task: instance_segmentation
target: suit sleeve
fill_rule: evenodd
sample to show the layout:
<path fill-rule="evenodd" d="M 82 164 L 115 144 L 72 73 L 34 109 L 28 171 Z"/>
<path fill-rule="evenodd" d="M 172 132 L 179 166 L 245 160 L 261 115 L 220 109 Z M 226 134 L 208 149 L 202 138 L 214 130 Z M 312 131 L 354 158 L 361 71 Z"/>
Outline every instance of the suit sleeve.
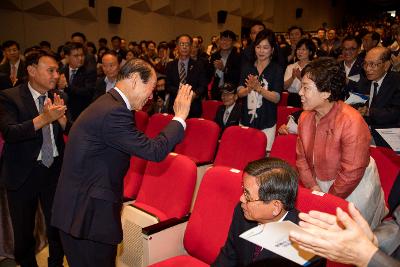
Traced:
<path fill-rule="evenodd" d="M 238 226 L 239 212 L 240 206 L 236 206 L 231 224 L 228 235 L 227 239 L 224 245 L 221 249 L 219 254 L 216 259 L 211 265 L 211 267 L 232 267 L 239 266 L 239 261 L 238 257 L 236 243 L 235 241 L 236 237 L 241 233 L 238 233 Z"/>
<path fill-rule="evenodd" d="M 155 161 L 161 161 L 171 152 L 175 145 L 182 140 L 184 132 L 183 126 L 178 121 L 172 120 L 156 138 L 150 139 L 143 133 L 136 128 L 132 119 L 132 114 L 123 107 L 121 107 L 107 115 L 103 123 L 103 133 L 106 144 L 128 154 L 137 156 L 146 160 Z"/>
<path fill-rule="evenodd" d="M 33 120 L 31 119 L 21 122 L 18 119 L 19 114 L 18 107 L 10 97 L 2 92 L 0 92 L 0 129 L 4 140 L 11 143 L 18 142 L 30 139 L 36 137 L 36 132 L 34 128 Z"/>
<path fill-rule="evenodd" d="M 379 267 L 383 266 L 388 267 L 400 267 L 400 261 L 398 261 L 379 250 L 377 250 L 377 251 L 373 256 L 368 264 L 368 267 Z"/>

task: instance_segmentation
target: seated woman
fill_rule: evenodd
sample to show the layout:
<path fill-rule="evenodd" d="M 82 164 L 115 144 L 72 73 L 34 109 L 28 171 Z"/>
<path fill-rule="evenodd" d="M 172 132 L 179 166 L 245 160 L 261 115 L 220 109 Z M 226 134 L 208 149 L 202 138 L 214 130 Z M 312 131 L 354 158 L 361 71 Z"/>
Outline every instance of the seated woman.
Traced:
<path fill-rule="evenodd" d="M 226 242 L 212 266 L 230 267 L 237 266 L 298 266 L 297 264 L 270 251 L 239 237 L 244 232 L 255 227 L 259 224 L 264 224 L 286 220 L 291 221 L 297 224 L 299 221 L 298 212 L 294 207 L 296 199 L 298 183 L 297 174 L 290 165 L 281 159 L 273 158 L 264 158 L 249 163 L 244 170 L 243 181 L 243 193 L 240 198 L 240 202 L 235 208 L 230 228 Z M 318 260 L 309 266 L 324 266 L 324 260 Z"/>
<path fill-rule="evenodd" d="M 361 115 L 353 108 L 339 100 L 340 95 L 345 83 L 345 75 L 336 60 L 329 58 L 321 58 L 308 64 L 302 71 L 302 85 L 299 93 L 304 110 L 299 119 L 297 147 L 296 146 L 297 160 L 296 165 L 300 175 L 301 182 L 309 189 L 326 192 L 353 202 L 373 229 L 379 223 L 386 213 L 385 203 L 377 169 L 374 159 L 370 157 L 369 149 L 371 137 L 368 127 Z"/>
<path fill-rule="evenodd" d="M 273 31 L 267 29 L 258 33 L 254 43 L 256 59 L 252 64 L 243 66 L 238 89 L 238 96 L 244 99 L 243 112 L 241 120 L 242 125 L 258 129 L 263 131 L 267 137 L 267 151 L 270 151 L 275 138 L 277 115 L 277 104 L 280 99 L 280 93 L 283 88 L 283 69 L 278 63 L 278 54 L 279 48 L 275 40 L 275 36 Z"/>
<path fill-rule="evenodd" d="M 313 60 L 315 54 L 316 48 L 313 42 L 309 39 L 301 39 L 296 45 L 296 57 L 297 61 L 294 63 L 287 66 L 284 77 L 284 89 L 289 92 L 288 101 L 288 106 L 301 107 L 300 95 L 298 95 L 301 85 L 301 71 L 307 64 Z"/>

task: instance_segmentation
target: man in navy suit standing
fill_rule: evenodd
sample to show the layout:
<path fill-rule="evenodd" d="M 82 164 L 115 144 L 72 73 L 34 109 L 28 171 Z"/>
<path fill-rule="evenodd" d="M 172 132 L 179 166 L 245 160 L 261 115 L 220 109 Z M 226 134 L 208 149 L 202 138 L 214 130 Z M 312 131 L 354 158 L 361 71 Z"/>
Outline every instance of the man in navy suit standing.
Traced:
<path fill-rule="evenodd" d="M 188 115 L 191 101 L 193 94 L 189 85 L 181 85 L 174 104 L 175 117 L 156 138 L 150 139 L 135 127 L 134 115 L 132 110 L 140 110 L 151 95 L 157 80 L 155 71 L 150 64 L 140 59 L 132 59 L 123 66 L 118 75 L 115 87 L 100 97 L 85 110 L 81 114 L 74 124 L 70 132 L 68 142 L 64 156 L 64 162 L 54 200 L 52 225 L 60 229 L 60 234 L 66 256 L 70 266 L 114 266 L 118 243 L 122 241 L 122 231 L 120 214 L 122 205 L 123 178 L 129 167 L 130 157 L 134 155 L 147 160 L 162 161 L 174 147 L 183 138 L 185 126 L 185 120 Z"/>
<path fill-rule="evenodd" d="M 192 43 L 192 38 L 186 34 L 182 34 L 176 40 L 178 51 L 178 58 L 168 63 L 166 69 L 166 92 L 170 94 L 170 103 L 173 102 L 177 94 L 180 84 L 188 84 L 192 86 L 193 94 L 193 98 L 191 107 L 189 117 L 200 117 L 202 113 L 201 99 L 207 94 L 207 84 L 208 84 L 206 68 L 204 68 L 200 61 L 196 61 L 190 58 L 190 54 Z M 168 112 L 172 112 L 172 106 Z"/>

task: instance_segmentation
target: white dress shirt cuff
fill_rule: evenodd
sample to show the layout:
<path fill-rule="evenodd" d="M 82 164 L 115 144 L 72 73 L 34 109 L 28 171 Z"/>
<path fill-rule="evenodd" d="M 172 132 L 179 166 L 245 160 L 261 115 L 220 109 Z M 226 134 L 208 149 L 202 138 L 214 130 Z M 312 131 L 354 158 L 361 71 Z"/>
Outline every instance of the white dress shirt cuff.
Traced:
<path fill-rule="evenodd" d="M 181 123 L 185 131 L 186 127 L 186 123 L 183 119 L 178 117 L 175 117 L 171 120 L 179 121 L 177 122 Z"/>

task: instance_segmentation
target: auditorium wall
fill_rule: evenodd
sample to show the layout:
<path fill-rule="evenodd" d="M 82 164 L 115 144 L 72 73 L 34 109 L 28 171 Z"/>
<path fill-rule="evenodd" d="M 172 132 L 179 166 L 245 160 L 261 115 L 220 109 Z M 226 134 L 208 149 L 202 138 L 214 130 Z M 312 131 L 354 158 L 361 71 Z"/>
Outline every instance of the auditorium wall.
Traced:
<path fill-rule="evenodd" d="M 329 5 L 309 0 L 177 0 L 95 0 L 95 7 L 89 7 L 89 0 L 0 0 L 0 41 L 11 39 L 17 40 L 23 48 L 34 45 L 43 40 L 51 41 L 54 49 L 70 38 L 71 33 L 78 31 L 85 33 L 88 39 L 97 43 L 99 37 L 109 38 L 118 35 L 128 40 L 140 41 L 141 39 L 158 41 L 174 39 L 180 33 L 198 34 L 203 36 L 207 43 L 212 35 L 217 34 L 224 29 L 230 29 L 239 34 L 241 29 L 242 17 L 263 21 L 268 27 L 278 31 L 285 31 L 289 25 L 300 24 L 306 29 L 316 29 L 323 21 L 333 25 L 337 16 L 330 14 L 332 10 Z M 109 24 L 107 11 L 109 6 L 117 6 L 122 7 L 121 24 Z M 217 24 L 217 10 L 229 11 L 225 24 Z M 295 19 L 295 7 L 303 7 L 303 18 Z"/>

